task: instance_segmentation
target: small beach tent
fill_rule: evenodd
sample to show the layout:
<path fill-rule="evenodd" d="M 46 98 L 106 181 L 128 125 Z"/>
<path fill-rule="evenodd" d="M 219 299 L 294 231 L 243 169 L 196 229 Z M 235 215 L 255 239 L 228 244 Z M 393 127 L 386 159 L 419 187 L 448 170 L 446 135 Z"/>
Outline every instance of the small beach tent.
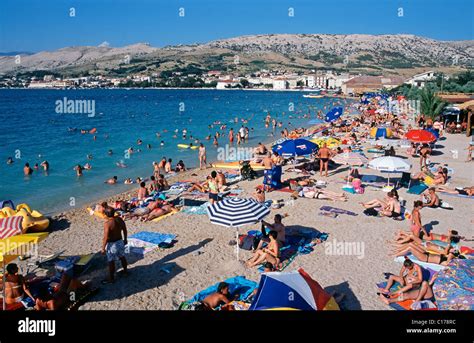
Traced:
<path fill-rule="evenodd" d="M 433 133 L 426 130 L 422 130 L 418 129 L 416 130 L 411 130 L 407 132 L 405 136 L 409 141 L 417 143 L 431 143 L 435 141 L 436 141 L 436 137 Z"/>
<path fill-rule="evenodd" d="M 396 173 L 409 172 L 411 168 L 411 164 L 400 158 L 396 157 L 388 156 L 376 158 L 369 162 L 368 167 L 371 169 L 389 173 L 388 181 L 387 185 L 389 185 L 390 177 L 390 173 Z"/>
<path fill-rule="evenodd" d="M 379 138 L 391 138 L 392 136 L 392 131 L 390 128 L 386 127 L 379 127 L 377 128 L 375 127 L 371 129 L 370 134 L 371 137 L 374 138 L 378 139 Z"/>
<path fill-rule="evenodd" d="M 325 119 L 326 122 L 332 122 L 338 119 L 342 116 L 343 112 L 343 107 L 334 107 L 326 114 Z"/>
<path fill-rule="evenodd" d="M 211 223 L 236 229 L 236 251 L 237 259 L 239 259 L 239 227 L 242 226 L 258 223 L 270 213 L 270 209 L 253 199 L 229 198 L 215 203 L 207 207 L 207 212 Z"/>
<path fill-rule="evenodd" d="M 474 291 L 473 287 L 474 273 L 474 259 L 455 259 L 450 262 L 447 267 L 439 272 L 433 286 L 433 291 L 436 301 L 439 310 L 455 310 L 470 311 L 474 310 Z"/>
<path fill-rule="evenodd" d="M 5 271 L 6 265 L 13 261 L 20 256 L 24 255 L 28 253 L 40 242 L 45 239 L 49 235 L 46 233 L 33 233 L 31 234 L 24 234 L 13 236 L 0 240 L 0 265 L 3 271 L 3 285 L 5 285 L 6 278 Z M 3 287 L 3 310 L 6 306 L 5 301 L 6 301 L 5 294 L 5 287 Z"/>
<path fill-rule="evenodd" d="M 293 140 L 287 140 L 279 144 L 277 144 L 272 147 L 272 151 L 276 152 L 283 156 L 298 156 L 309 155 L 318 149 L 318 145 L 310 141 L 303 139 L 298 138 Z"/>
<path fill-rule="evenodd" d="M 289 272 L 272 272 L 262 274 L 257 292 L 251 305 L 249 310 L 303 310 L 307 311 L 324 310 L 339 310 L 339 307 L 334 298 L 330 295 L 313 279 L 301 268 L 297 271 Z"/>

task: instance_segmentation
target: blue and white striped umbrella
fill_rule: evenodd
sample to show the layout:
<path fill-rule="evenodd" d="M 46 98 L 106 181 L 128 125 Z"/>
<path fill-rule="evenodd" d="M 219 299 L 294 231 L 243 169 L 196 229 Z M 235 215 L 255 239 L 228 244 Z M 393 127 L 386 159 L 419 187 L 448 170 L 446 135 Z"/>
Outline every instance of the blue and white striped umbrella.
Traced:
<path fill-rule="evenodd" d="M 229 227 L 234 227 L 236 230 L 236 251 L 237 259 L 239 259 L 239 235 L 238 228 L 245 225 L 254 224 L 260 221 L 270 213 L 270 209 L 253 199 L 228 198 L 207 207 L 207 211 L 211 222 L 218 225 Z"/>
<path fill-rule="evenodd" d="M 215 203 L 207 207 L 208 215 L 212 223 L 228 227 L 238 227 L 257 223 L 270 213 L 270 209 L 253 199 L 230 198 Z"/>

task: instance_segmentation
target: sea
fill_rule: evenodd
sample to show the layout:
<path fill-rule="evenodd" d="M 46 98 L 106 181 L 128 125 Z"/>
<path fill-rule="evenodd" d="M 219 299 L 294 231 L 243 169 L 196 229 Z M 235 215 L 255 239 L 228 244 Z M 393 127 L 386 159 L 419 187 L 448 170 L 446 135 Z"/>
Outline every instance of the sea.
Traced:
<path fill-rule="evenodd" d="M 47 215 L 92 203 L 101 199 L 138 186 L 122 184 L 125 178 L 149 177 L 153 170 L 152 163 L 164 157 L 173 159 L 173 166 L 181 159 L 190 168 L 198 166 L 198 150 L 182 149 L 176 145 L 194 143 L 197 137 L 206 146 L 208 162 L 217 160 L 219 151 L 228 143 L 227 132 L 232 127 L 236 133 L 243 124 L 250 129 L 249 142 L 242 145 L 243 149 L 255 147 L 259 142 L 268 143 L 278 139 L 283 128 L 307 127 L 310 120 L 315 119 L 318 111 L 326 112 L 334 106 L 350 106 L 350 100 L 331 98 L 303 98 L 304 92 L 286 91 L 274 91 L 178 89 L 0 89 L 0 200 L 12 200 L 15 205 L 25 203 Z M 29 176 L 23 176 L 23 168 L 26 162 L 32 166 L 45 160 L 49 161 L 50 169 L 46 174 L 41 168 Z M 284 124 L 282 128 L 266 128 L 264 121 L 267 114 Z M 84 165 L 88 161 L 93 169 L 84 171 L 82 177 L 77 177 L 73 169 L 77 164 Z M 217 131 L 223 133 L 217 148 L 205 136 L 214 136 Z M 103 182 L 113 176 L 117 176 L 119 181 L 117 185 L 108 185 Z M 187 129 L 187 139 L 182 138 L 182 129 Z M 127 154 L 126 150 L 132 147 L 134 154 Z M 13 159 L 13 164 L 6 164 L 9 157 Z M 123 163 L 126 167 L 118 167 L 116 163 Z M 220 130 L 221 125 L 226 125 L 226 129 Z"/>

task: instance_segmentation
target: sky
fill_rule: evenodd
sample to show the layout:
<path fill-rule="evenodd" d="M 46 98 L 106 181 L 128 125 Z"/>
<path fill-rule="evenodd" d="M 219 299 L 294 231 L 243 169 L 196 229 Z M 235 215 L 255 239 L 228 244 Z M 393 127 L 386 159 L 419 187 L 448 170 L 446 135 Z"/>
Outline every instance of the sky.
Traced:
<path fill-rule="evenodd" d="M 474 40 L 474 0 L 238 0 L 0 0 L 0 52 L 22 51 L 35 52 L 71 46 L 86 45 L 95 46 L 105 42 L 116 47 L 142 42 L 146 42 L 156 47 L 181 44 L 202 43 L 218 39 L 255 34 L 297 33 L 364 34 L 412 34 L 440 40 Z M 72 8 L 76 16 L 71 16 Z"/>

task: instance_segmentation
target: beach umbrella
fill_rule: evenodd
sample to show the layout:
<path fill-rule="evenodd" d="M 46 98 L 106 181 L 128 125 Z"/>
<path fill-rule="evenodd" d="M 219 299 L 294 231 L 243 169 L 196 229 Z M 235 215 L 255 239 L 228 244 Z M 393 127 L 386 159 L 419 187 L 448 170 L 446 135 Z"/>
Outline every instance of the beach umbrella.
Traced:
<path fill-rule="evenodd" d="M 447 267 L 439 272 L 433 286 L 433 291 L 436 301 L 439 310 L 457 310 L 470 311 L 474 310 L 474 289 L 473 285 L 474 275 L 474 259 L 454 259 L 449 263 Z"/>
<path fill-rule="evenodd" d="M 411 168 L 411 164 L 410 164 L 403 159 L 397 157 L 389 156 L 385 156 L 383 157 L 375 158 L 369 162 L 368 167 L 372 169 L 380 171 L 389 173 L 388 182 L 388 186 L 390 179 L 390 173 L 394 173 L 409 172 Z"/>
<path fill-rule="evenodd" d="M 308 155 L 312 153 L 317 149 L 318 149 L 318 145 L 308 140 L 299 138 L 292 140 L 287 140 L 279 144 L 274 145 L 271 149 L 275 152 L 277 152 L 281 155 L 286 155 L 297 156 Z"/>
<path fill-rule="evenodd" d="M 341 141 L 338 139 L 331 137 L 327 136 L 329 137 L 318 137 L 310 139 L 310 141 L 318 145 L 319 146 L 323 146 L 321 145 L 326 144 L 329 148 L 333 148 L 338 146 L 341 145 Z"/>
<path fill-rule="evenodd" d="M 324 289 L 301 268 L 297 271 L 283 273 L 279 272 L 262 273 L 258 290 L 250 307 L 249 310 L 303 310 L 307 311 L 326 310 L 339 310 L 339 307 L 334 298 L 327 293 Z"/>
<path fill-rule="evenodd" d="M 236 229 L 236 236 L 237 248 L 236 246 L 237 260 L 239 257 L 239 227 L 256 223 L 260 221 L 270 213 L 270 209 L 253 199 L 229 198 L 215 203 L 207 207 L 207 212 L 211 223 Z"/>
<path fill-rule="evenodd" d="M 46 233 L 32 233 L 30 234 L 24 234 L 12 236 L 0 240 L 0 264 L 3 270 L 3 285 L 5 285 L 6 279 L 5 266 L 20 256 L 24 255 L 31 251 L 39 242 L 45 239 L 49 235 Z M 7 308 L 6 307 L 6 300 L 5 287 L 3 287 L 3 309 Z"/>
<path fill-rule="evenodd" d="M 377 127 L 379 128 L 373 127 L 370 132 L 370 136 L 373 138 L 388 138 L 392 137 L 392 131 L 390 128 L 384 127 Z"/>
<path fill-rule="evenodd" d="M 415 130 L 410 130 L 405 136 L 409 141 L 417 143 L 430 143 L 436 141 L 436 136 L 431 132 L 424 130 L 419 129 Z"/>
<path fill-rule="evenodd" d="M 343 112 L 343 107 L 334 107 L 326 114 L 325 119 L 326 122 L 332 122 L 338 119 L 342 116 Z"/>
<path fill-rule="evenodd" d="M 350 152 L 340 153 L 331 158 L 335 163 L 340 164 L 354 166 L 360 166 L 367 163 L 368 159 L 364 156 L 358 153 Z"/>
<path fill-rule="evenodd" d="M 331 158 L 335 163 L 345 165 L 350 165 L 351 167 L 349 170 L 348 178 L 347 180 L 347 184 L 349 184 L 349 177 L 353 166 L 360 166 L 367 163 L 368 159 L 364 156 L 360 154 L 352 152 L 346 152 L 344 153 L 338 154 L 334 156 Z"/>

